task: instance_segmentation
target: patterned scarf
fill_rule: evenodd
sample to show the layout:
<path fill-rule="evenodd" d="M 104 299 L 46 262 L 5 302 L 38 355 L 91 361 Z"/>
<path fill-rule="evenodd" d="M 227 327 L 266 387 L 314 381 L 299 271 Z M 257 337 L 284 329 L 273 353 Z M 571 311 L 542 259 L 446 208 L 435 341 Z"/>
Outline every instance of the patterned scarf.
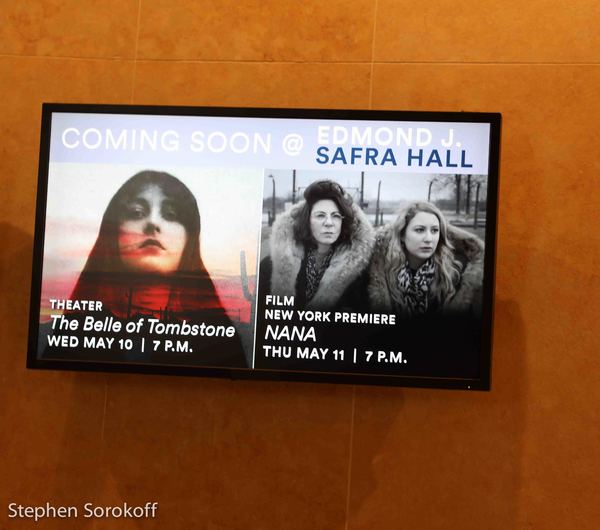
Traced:
<path fill-rule="evenodd" d="M 403 266 L 398 275 L 398 283 L 399 289 L 403 296 L 404 305 L 410 315 L 422 315 L 426 313 L 428 308 L 428 300 L 429 288 L 434 277 L 436 268 L 434 259 L 430 258 L 420 267 L 414 272 L 407 263 Z"/>
<path fill-rule="evenodd" d="M 321 280 L 330 262 L 333 255 L 334 249 L 332 246 L 325 256 L 324 255 L 319 265 L 317 258 L 317 251 L 314 249 L 309 250 L 306 262 L 306 300 L 309 301 L 313 298 L 317 291 Z"/>

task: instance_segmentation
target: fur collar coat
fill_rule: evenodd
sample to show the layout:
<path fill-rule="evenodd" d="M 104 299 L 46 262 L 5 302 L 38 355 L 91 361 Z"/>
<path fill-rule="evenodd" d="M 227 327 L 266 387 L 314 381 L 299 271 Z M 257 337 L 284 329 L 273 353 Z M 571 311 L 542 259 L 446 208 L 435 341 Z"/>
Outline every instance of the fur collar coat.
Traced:
<path fill-rule="evenodd" d="M 316 293 L 306 305 L 307 309 L 316 308 L 331 308 L 337 305 L 342 297 L 351 285 L 367 272 L 374 244 L 374 229 L 364 213 L 357 205 L 353 203 L 352 207 L 355 217 L 350 230 L 350 241 L 336 246 L 330 262 L 321 279 Z M 270 241 L 270 255 L 272 266 L 270 281 L 270 293 L 285 296 L 296 295 L 297 280 L 305 259 L 305 249 L 303 244 L 295 240 L 294 233 L 294 223 L 304 203 L 295 204 L 288 212 L 279 216 L 273 226 Z"/>
<path fill-rule="evenodd" d="M 448 237 L 455 249 L 455 259 L 461 263 L 462 267 L 460 279 L 453 297 L 444 304 L 443 312 L 461 312 L 472 311 L 479 313 L 480 309 L 483 280 L 483 270 L 484 244 L 478 237 L 460 228 L 448 224 Z M 393 229 L 391 225 L 387 225 L 378 229 L 369 273 L 368 288 L 369 303 L 372 309 L 380 311 L 393 312 L 395 306 L 388 287 L 386 260 L 387 249 L 393 236 Z"/>

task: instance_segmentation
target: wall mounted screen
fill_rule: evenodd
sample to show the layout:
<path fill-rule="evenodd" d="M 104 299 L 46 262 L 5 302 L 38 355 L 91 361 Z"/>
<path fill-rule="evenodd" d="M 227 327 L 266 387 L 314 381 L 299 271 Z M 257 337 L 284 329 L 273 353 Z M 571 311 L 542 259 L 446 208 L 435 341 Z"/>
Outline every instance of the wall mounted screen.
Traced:
<path fill-rule="evenodd" d="M 474 389 L 489 389 L 500 126 L 499 114 L 371 111 L 161 107 L 45 104 L 43 110 L 30 321 L 28 364 L 30 368 L 93 370 Z"/>

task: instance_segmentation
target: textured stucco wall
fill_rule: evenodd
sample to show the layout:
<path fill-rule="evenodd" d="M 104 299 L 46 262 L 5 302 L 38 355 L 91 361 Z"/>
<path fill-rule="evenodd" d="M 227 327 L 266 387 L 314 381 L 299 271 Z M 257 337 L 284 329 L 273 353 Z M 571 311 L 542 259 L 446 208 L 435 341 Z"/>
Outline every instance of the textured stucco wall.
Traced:
<path fill-rule="evenodd" d="M 579 0 L 566 4 L 544 0 L 495 2 L 434 0 L 425 6 L 398 0 L 262 1 L 152 0 L 31 0 L 3 3 L 0 12 L 0 257 L 0 528 L 32 528 L 33 522 L 7 520 L 7 503 L 104 504 L 160 502 L 159 519 L 143 521 L 64 520 L 39 523 L 35 528 L 328 529 L 596 529 L 600 523 L 600 366 L 598 328 L 599 269 L 600 79 L 600 7 L 596 1 Z M 26 371 L 25 358 L 41 102 L 68 102 L 491 111 L 503 113 L 493 388 L 491 393 L 237 381 L 128 375 Z"/>

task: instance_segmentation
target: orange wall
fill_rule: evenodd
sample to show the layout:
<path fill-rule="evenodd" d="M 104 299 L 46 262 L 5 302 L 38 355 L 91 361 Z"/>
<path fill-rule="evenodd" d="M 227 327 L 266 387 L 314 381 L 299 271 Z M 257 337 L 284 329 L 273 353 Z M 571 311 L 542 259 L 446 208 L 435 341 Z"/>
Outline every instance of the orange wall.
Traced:
<path fill-rule="evenodd" d="M 35 528 L 286 529 L 598 529 L 600 522 L 600 369 L 598 321 L 599 278 L 600 10 L 597 0 L 504 2 L 434 0 L 426 5 L 395 0 L 308 0 L 298 3 L 269 0 L 102 0 L 27 0 L 2 3 L 0 13 L 0 195 L 1 199 L 0 358 L 0 528 L 33 528 L 33 522 L 7 520 L 7 503 L 104 504 L 160 502 L 159 519 L 143 521 L 63 520 L 40 523 Z M 492 111 L 503 113 L 493 389 L 491 393 L 219 380 L 132 375 L 29 371 L 24 369 L 41 102 L 69 102 Z"/>

